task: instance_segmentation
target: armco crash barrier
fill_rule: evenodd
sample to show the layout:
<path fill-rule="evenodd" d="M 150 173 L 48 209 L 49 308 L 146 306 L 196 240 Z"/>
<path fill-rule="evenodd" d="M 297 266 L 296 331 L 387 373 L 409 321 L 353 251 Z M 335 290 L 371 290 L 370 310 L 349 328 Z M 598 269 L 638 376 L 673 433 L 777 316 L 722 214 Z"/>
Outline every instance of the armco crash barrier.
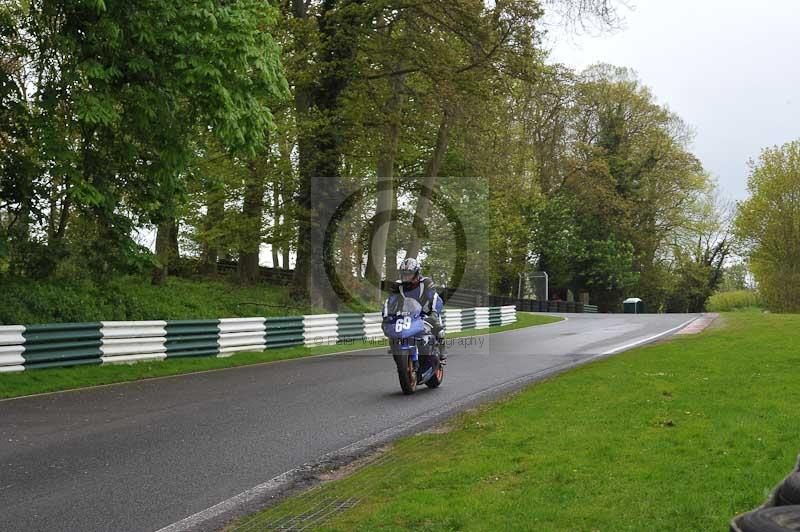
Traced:
<path fill-rule="evenodd" d="M 103 322 L 100 330 L 102 343 L 100 347 L 102 354 L 101 359 L 103 363 L 127 363 L 150 360 L 160 360 L 166 357 L 166 321 L 121 321 L 119 322 Z"/>
<path fill-rule="evenodd" d="M 26 369 L 98 364 L 102 363 L 101 339 L 102 335 L 100 331 L 102 326 L 99 321 L 89 323 L 70 323 L 26 326 L 23 336 L 25 337 L 24 365 Z"/>
<path fill-rule="evenodd" d="M 266 347 L 266 335 L 265 318 L 256 317 L 254 318 L 239 318 L 221 319 L 219 325 L 219 336 L 218 340 L 219 350 L 219 356 L 230 356 L 236 352 L 247 351 L 263 351 Z"/>
<path fill-rule="evenodd" d="M 21 356 L 25 349 L 24 345 L 25 339 L 23 335 L 25 328 L 24 326 L 0 326 L 0 373 L 5 372 L 14 372 L 24 370 L 24 358 Z"/>
<path fill-rule="evenodd" d="M 383 339 L 380 313 L 361 314 L 332 314 L 266 318 L 260 317 L 210 320 L 140 321 L 112 321 L 22 326 L 18 325 L 0 326 L 0 373 L 21 371 L 29 369 L 96 364 L 130 363 L 144 361 L 158 361 L 172 358 L 206 356 L 230 356 L 237 352 L 262 350 L 282 347 L 330 345 L 365 339 Z M 517 320 L 515 306 L 448 309 L 442 314 L 446 331 L 452 333 L 470 329 L 480 329 L 513 323 Z"/>

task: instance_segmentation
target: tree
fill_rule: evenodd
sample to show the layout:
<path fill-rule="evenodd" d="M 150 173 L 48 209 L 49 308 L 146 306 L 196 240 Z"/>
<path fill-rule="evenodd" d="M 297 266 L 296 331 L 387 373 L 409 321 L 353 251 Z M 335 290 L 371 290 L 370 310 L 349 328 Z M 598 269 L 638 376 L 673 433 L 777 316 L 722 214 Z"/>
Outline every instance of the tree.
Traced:
<path fill-rule="evenodd" d="M 373 12 L 359 0 L 323 0 L 318 6 L 304 0 L 292 0 L 290 10 L 295 29 L 292 52 L 297 60 L 306 64 L 295 70 L 292 81 L 295 85 L 295 110 L 300 123 L 298 145 L 300 186 L 298 190 L 299 218 L 297 261 L 294 278 L 296 287 L 312 304 L 334 310 L 338 305 L 337 298 L 326 281 L 324 240 L 325 227 L 339 200 L 339 188 L 342 171 L 342 155 L 347 125 L 344 121 L 342 96 L 354 79 L 362 27 L 372 19 Z"/>
<path fill-rule="evenodd" d="M 674 268 L 672 272 L 674 283 L 670 290 L 664 310 L 672 312 L 703 312 L 710 296 L 719 289 L 723 279 L 725 265 L 731 253 L 732 247 L 732 227 L 733 209 L 731 204 L 721 199 L 715 186 L 710 184 L 705 193 L 699 196 L 690 209 L 691 223 L 676 233 L 676 240 L 673 249 Z"/>
<path fill-rule="evenodd" d="M 18 135 L 37 156 L 26 177 L 18 175 L 17 210 L 20 229 L 30 221 L 49 227 L 52 244 L 69 232 L 68 221 L 81 218 L 84 231 L 74 252 L 97 276 L 147 260 L 132 238 L 135 228 L 152 223 L 172 234 L 185 185 L 185 170 L 193 155 L 194 137 L 207 131 L 229 149 L 250 157 L 273 123 L 268 103 L 282 95 L 286 86 L 280 71 L 279 52 L 268 30 L 274 22 L 274 10 L 260 1 L 187 3 L 174 0 L 139 0 L 132 2 L 99 2 L 29 2 L 27 10 L 14 12 L 8 40 L 4 39 L 3 58 L 13 54 L 23 59 L 10 66 L 17 84 L 11 101 L 28 111 L 29 127 Z M 163 248 L 176 239 L 166 234 L 161 236 L 162 258 L 170 256 Z M 50 210 L 39 209 L 38 197 L 50 197 Z"/>
<path fill-rule="evenodd" d="M 722 279 L 719 287 L 719 291 L 726 292 L 748 290 L 752 290 L 752 285 L 750 279 L 750 273 L 745 262 L 735 262 L 723 268 Z"/>
<path fill-rule="evenodd" d="M 751 161 L 751 171 L 748 180 L 749 198 L 739 204 L 736 220 L 736 234 L 741 240 L 749 256 L 749 263 L 761 294 L 770 309 L 782 312 L 800 312 L 800 141 L 792 141 L 781 146 L 764 149 L 757 161 Z"/>

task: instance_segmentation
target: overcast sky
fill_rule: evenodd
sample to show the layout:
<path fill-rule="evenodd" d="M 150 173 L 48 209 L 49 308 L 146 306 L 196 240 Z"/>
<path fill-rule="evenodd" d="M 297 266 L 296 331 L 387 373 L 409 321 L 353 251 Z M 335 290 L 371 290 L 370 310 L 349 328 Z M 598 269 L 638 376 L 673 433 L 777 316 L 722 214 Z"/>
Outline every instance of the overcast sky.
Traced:
<path fill-rule="evenodd" d="M 696 130 L 693 150 L 707 169 L 718 179 L 723 195 L 732 199 L 746 198 L 747 160 L 757 158 L 761 148 L 800 139 L 800 0 L 762 0 L 758 2 L 737 0 L 635 0 L 631 10 L 623 9 L 624 28 L 613 33 L 564 37 L 563 32 L 553 31 L 548 45 L 553 48 L 551 60 L 580 69 L 599 61 L 633 68 L 645 84 L 651 87 L 658 100 L 679 115 Z"/>

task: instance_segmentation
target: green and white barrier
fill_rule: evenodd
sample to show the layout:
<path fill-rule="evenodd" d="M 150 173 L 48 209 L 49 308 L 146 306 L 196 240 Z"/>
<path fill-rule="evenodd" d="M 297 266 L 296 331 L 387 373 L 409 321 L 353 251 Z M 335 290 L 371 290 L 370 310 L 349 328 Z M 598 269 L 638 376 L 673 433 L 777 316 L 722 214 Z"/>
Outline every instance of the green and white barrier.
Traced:
<path fill-rule="evenodd" d="M 219 325 L 219 335 L 218 342 L 219 352 L 218 356 L 222 357 L 229 356 L 237 352 L 250 351 L 262 351 L 266 349 L 266 335 L 265 318 L 259 317 L 253 318 L 237 318 L 221 319 Z"/>
<path fill-rule="evenodd" d="M 166 327 L 166 358 L 201 356 L 216 356 L 219 352 L 218 340 L 219 336 L 219 320 L 179 320 L 177 321 L 168 321 Z"/>
<path fill-rule="evenodd" d="M 88 323 L 72 323 L 37 325 L 26 326 L 23 335 L 25 339 L 25 350 L 23 354 L 25 369 L 29 369 L 100 364 L 102 360 L 101 341 L 102 336 L 100 331 L 103 326 L 99 321 Z"/>
<path fill-rule="evenodd" d="M 323 345 L 336 345 L 338 338 L 338 328 L 337 314 L 326 314 L 322 315 L 311 315 L 303 317 L 303 328 L 304 346 L 311 347 Z"/>
<path fill-rule="evenodd" d="M 382 315 L 379 311 L 375 313 L 368 313 L 362 315 L 364 334 L 365 339 L 369 340 L 380 339 L 384 337 L 382 326 Z"/>
<path fill-rule="evenodd" d="M 486 328 L 490 327 L 490 309 L 487 307 L 479 307 L 474 309 L 475 311 L 475 328 L 478 329 Z"/>
<path fill-rule="evenodd" d="M 127 321 L 107 322 L 103 321 L 100 328 L 101 338 L 100 349 L 102 353 L 101 359 L 104 364 L 113 363 L 127 363 L 150 360 L 161 360 L 166 358 L 166 321 Z"/>
<path fill-rule="evenodd" d="M 266 318 L 265 322 L 266 334 L 266 345 L 267 349 L 272 348 L 296 346 L 304 344 L 304 316 L 296 316 L 294 317 L 288 317 Z"/>
<path fill-rule="evenodd" d="M 0 326 L 0 373 L 7 372 L 16 372 L 24 370 L 24 359 L 22 355 L 25 350 L 24 344 L 25 340 L 23 334 L 25 330 L 24 326 L 13 325 L 11 326 Z"/>
<path fill-rule="evenodd" d="M 364 315 L 360 314 L 339 314 L 337 317 L 337 334 L 339 343 L 361 340 L 365 338 L 365 328 Z"/>
<path fill-rule="evenodd" d="M 22 326 L 18 325 L 0 326 L 0 373 L 21 371 L 29 369 L 97 364 L 132 363 L 142 361 L 155 361 L 173 358 L 205 356 L 230 356 L 234 353 L 295 346 L 316 346 L 383 338 L 381 313 L 361 314 L 331 314 L 265 318 L 261 317 L 221 319 L 217 320 L 113 321 Z M 514 306 L 446 310 L 443 314 L 445 330 L 451 333 L 472 329 L 481 329 L 512 323 L 517 320 Z"/>
<path fill-rule="evenodd" d="M 516 308 L 513 306 L 505 306 L 499 307 L 500 313 L 499 311 L 500 319 L 500 325 L 507 325 L 516 322 Z"/>
<path fill-rule="evenodd" d="M 476 308 L 471 308 L 467 309 L 462 309 L 461 318 L 461 330 L 469 329 L 473 329 L 477 328 L 476 313 Z"/>
<path fill-rule="evenodd" d="M 450 309 L 443 312 L 442 316 L 446 332 L 454 333 L 462 331 L 462 315 L 463 309 Z"/>

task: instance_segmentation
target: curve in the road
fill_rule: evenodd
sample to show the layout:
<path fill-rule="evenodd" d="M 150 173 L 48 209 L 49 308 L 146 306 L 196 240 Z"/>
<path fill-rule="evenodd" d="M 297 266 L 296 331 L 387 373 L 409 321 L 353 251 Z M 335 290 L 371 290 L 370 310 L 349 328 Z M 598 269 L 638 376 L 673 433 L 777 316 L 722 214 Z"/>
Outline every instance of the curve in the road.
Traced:
<path fill-rule="evenodd" d="M 452 347 L 445 385 L 435 390 L 422 390 L 409 398 L 400 393 L 391 359 L 381 350 L 310 358 L 11 400 L 0 402 L 0 504 L 8 530 L 155 530 L 171 526 L 171 530 L 213 528 L 224 520 L 262 504 L 279 487 L 324 458 L 334 462 L 435 421 L 451 413 L 557 371 L 669 334 L 694 317 L 688 315 L 570 315 L 568 321 L 465 340 Z"/>

